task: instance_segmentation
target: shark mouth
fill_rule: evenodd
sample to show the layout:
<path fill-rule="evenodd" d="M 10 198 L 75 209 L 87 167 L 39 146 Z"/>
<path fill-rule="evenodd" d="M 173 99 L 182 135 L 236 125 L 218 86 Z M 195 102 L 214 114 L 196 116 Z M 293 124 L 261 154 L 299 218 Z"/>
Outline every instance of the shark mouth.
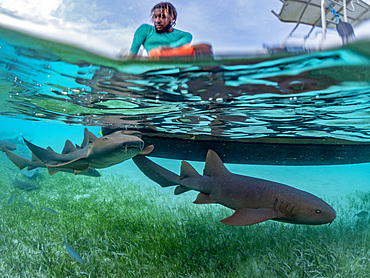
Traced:
<path fill-rule="evenodd" d="M 125 154 L 127 154 L 129 152 L 133 152 L 138 151 L 140 152 L 144 147 L 144 142 L 130 142 L 132 143 L 128 143 L 123 146 Z"/>

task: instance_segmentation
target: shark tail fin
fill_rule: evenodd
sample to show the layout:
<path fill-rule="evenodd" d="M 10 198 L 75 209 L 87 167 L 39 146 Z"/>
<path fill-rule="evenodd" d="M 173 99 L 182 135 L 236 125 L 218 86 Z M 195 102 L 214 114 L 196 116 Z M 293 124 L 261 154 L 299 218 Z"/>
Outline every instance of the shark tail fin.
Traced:
<path fill-rule="evenodd" d="M 212 150 L 209 149 L 207 153 L 205 168 L 204 167 L 203 174 L 205 176 L 222 176 L 230 174 L 230 173 L 224 165 L 217 153 Z"/>
<path fill-rule="evenodd" d="M 181 165 L 181 169 L 180 180 L 186 178 L 195 177 L 199 177 L 200 175 L 188 162 L 184 161 L 182 161 Z"/>
<path fill-rule="evenodd" d="M 30 161 L 17 155 L 12 152 L 5 147 L 3 146 L 1 146 L 2 151 L 5 152 L 6 156 L 21 170 L 28 166 Z"/>
<path fill-rule="evenodd" d="M 27 146 L 36 157 L 40 160 L 45 163 L 48 159 L 48 158 L 50 151 L 50 150 L 45 149 L 35 145 L 30 142 L 24 138 L 23 139 Z"/>
<path fill-rule="evenodd" d="M 35 153 L 32 153 L 31 163 L 29 163 L 28 167 L 28 171 L 35 169 L 39 167 L 43 167 L 41 165 L 45 164 L 33 154 Z"/>
<path fill-rule="evenodd" d="M 138 155 L 132 158 L 137 167 L 150 179 L 157 183 L 161 186 L 163 187 L 167 187 L 176 185 L 180 184 L 180 179 L 178 175 L 160 166 L 149 159 L 142 155 Z"/>

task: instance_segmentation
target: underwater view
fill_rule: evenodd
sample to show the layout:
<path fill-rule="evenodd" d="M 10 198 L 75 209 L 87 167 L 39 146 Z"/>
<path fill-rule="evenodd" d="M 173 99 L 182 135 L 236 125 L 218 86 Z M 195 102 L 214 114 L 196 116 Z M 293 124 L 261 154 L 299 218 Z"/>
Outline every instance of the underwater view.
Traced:
<path fill-rule="evenodd" d="M 359 41 L 334 49 L 312 52 L 251 56 L 226 56 L 196 60 L 137 60 L 111 59 L 68 45 L 35 37 L 0 27 L 0 120 L 1 124 L 0 183 L 0 277 L 370 277 L 370 41 Z"/>

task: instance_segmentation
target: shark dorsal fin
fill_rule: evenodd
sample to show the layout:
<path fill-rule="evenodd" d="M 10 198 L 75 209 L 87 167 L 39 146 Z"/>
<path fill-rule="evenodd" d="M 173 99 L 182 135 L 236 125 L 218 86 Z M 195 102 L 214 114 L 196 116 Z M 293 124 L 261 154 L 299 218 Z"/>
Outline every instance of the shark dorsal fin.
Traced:
<path fill-rule="evenodd" d="M 180 180 L 185 178 L 198 177 L 200 176 L 198 172 L 187 162 L 186 161 L 182 161 L 181 165 L 181 169 Z"/>
<path fill-rule="evenodd" d="M 47 148 L 48 151 L 51 151 L 55 153 L 55 152 L 49 145 Z"/>
<path fill-rule="evenodd" d="M 70 140 L 66 140 L 62 153 L 63 154 L 65 154 L 73 152 L 77 150 L 77 149 Z"/>
<path fill-rule="evenodd" d="M 222 176 L 230 174 L 230 173 L 224 165 L 217 153 L 211 150 L 208 150 L 205 167 L 203 171 L 203 175 L 206 176 Z"/>

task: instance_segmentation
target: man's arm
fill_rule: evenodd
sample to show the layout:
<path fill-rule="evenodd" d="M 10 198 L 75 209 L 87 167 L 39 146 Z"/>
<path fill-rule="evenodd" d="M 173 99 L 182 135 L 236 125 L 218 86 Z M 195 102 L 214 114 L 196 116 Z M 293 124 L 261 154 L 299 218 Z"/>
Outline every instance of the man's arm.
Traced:
<path fill-rule="evenodd" d="M 130 50 L 130 55 L 135 55 L 137 54 L 139 50 L 141 45 L 144 43 L 147 36 L 148 30 L 148 26 L 147 24 L 143 24 L 137 29 L 134 35 L 133 41 Z"/>

